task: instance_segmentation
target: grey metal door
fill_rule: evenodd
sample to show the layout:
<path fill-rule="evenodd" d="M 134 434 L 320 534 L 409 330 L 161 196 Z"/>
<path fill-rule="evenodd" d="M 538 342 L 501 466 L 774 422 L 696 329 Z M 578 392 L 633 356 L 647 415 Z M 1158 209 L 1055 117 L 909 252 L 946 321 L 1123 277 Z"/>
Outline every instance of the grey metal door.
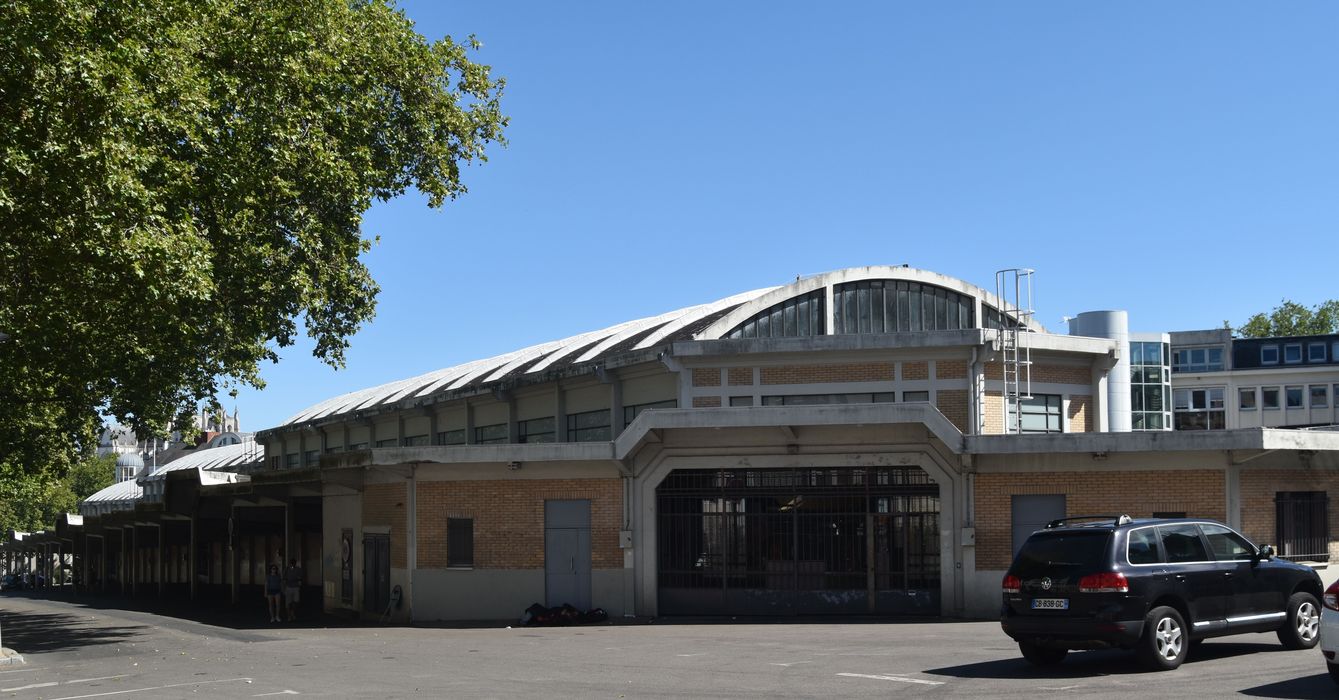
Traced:
<path fill-rule="evenodd" d="M 363 572 L 364 576 L 364 611 L 382 613 L 388 607 L 390 590 L 389 584 L 390 576 L 389 535 L 365 535 L 364 540 Z"/>
<path fill-rule="evenodd" d="M 1066 517 L 1066 500 L 1064 495 L 1013 495 L 1012 500 L 1012 551 L 1015 556 L 1030 533 L 1044 528 L 1046 524 L 1053 520 Z"/>
<path fill-rule="evenodd" d="M 545 563 L 546 605 L 551 607 L 569 604 L 583 611 L 591 608 L 591 555 L 590 500 L 568 500 L 564 501 L 545 501 Z"/>

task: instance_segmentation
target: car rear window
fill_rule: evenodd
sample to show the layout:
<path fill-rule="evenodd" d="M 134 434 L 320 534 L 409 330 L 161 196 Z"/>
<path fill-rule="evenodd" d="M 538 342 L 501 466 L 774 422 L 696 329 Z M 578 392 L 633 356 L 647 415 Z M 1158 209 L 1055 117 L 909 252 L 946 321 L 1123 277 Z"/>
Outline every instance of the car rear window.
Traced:
<path fill-rule="evenodd" d="M 1073 569 L 1096 570 L 1104 564 L 1111 534 L 1108 530 L 1087 532 L 1038 533 L 1031 536 L 1024 544 L 1017 556 L 1011 570 L 1013 574 L 1024 578 L 1054 574 L 1058 571 L 1067 571 Z"/>

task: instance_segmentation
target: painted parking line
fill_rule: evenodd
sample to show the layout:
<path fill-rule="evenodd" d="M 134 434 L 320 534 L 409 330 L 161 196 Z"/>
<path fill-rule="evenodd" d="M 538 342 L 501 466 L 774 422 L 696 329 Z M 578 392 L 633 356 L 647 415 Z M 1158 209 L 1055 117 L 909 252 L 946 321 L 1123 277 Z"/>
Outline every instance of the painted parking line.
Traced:
<path fill-rule="evenodd" d="M 60 685 L 65 685 L 94 682 L 95 681 L 116 679 L 129 677 L 128 674 L 110 676 L 54 682 L 35 683 L 11 688 L 0 688 L 0 692 L 14 692 L 39 688 L 45 688 L 54 687 Z"/>
<path fill-rule="evenodd" d="M 224 683 L 241 682 L 251 683 L 254 679 L 248 678 L 234 678 L 173 684 L 160 686 L 129 689 L 73 696 L 65 696 L 58 698 L 54 698 L 50 700 L 81 700 L 87 698 L 103 697 L 133 693 L 146 692 L 175 688 L 181 688 Z"/>
<path fill-rule="evenodd" d="M 923 680 L 907 677 L 901 674 L 869 674 L 847 673 L 837 673 L 836 676 L 882 680 L 937 686 L 945 684 L 944 682 Z"/>
<path fill-rule="evenodd" d="M 277 692 L 270 693 L 266 693 L 254 695 L 251 697 L 262 697 L 282 695 L 298 695 L 301 693 L 289 689 L 285 689 L 285 690 Z"/>

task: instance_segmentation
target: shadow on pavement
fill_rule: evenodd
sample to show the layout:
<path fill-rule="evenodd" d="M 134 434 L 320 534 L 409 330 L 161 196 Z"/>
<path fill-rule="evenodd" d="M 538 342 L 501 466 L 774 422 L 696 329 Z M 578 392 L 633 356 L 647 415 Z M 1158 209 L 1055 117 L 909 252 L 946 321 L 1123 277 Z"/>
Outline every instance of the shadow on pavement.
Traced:
<path fill-rule="evenodd" d="M 6 591 L 0 601 L 7 597 L 53 601 L 93 610 L 141 612 L 235 630 L 271 630 L 289 628 L 335 627 L 387 627 L 377 620 L 359 620 L 326 614 L 318 609 L 303 608 L 295 622 L 274 623 L 269 621 L 265 603 L 259 598 L 234 605 L 227 601 L 208 599 L 194 601 L 172 597 L 124 597 L 112 594 L 90 593 L 76 594 L 72 591 L 53 590 L 49 591 Z M 5 645 L 12 648 L 10 626 L 6 624 L 3 631 Z M 39 651 L 30 647 L 24 651 Z"/>
<path fill-rule="evenodd" d="M 1241 690 L 1240 692 L 1246 696 L 1304 700 L 1315 698 L 1335 698 L 1336 685 L 1329 677 L 1327 672 L 1316 675 L 1302 677 Z"/>
<path fill-rule="evenodd" d="M 92 646 L 125 643 L 141 635 L 150 628 L 144 625 L 122 626 L 107 626 L 103 624 L 91 624 L 87 617 L 71 613 L 33 613 L 0 611 L 0 628 L 3 632 L 3 641 L 6 647 L 17 649 L 26 654 L 66 651 Z"/>
<path fill-rule="evenodd" d="M 1007 679 L 1023 677 L 1069 679 L 1099 676 L 1134 674 L 1147 672 L 1137 661 L 1132 651 L 1113 650 L 1072 651 L 1061 664 L 1050 667 L 1035 667 L 1021 657 L 926 670 L 925 673 L 968 679 Z M 1280 645 L 1263 643 L 1210 642 L 1201 645 L 1192 651 L 1185 663 L 1189 665 L 1209 661 L 1253 654 L 1285 651 Z"/>

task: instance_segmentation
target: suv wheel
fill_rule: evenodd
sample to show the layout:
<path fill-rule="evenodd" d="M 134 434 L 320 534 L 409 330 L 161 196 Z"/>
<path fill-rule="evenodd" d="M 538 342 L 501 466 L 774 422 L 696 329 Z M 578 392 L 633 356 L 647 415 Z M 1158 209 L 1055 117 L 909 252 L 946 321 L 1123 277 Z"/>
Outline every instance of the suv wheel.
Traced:
<path fill-rule="evenodd" d="M 1175 608 L 1163 606 L 1152 609 L 1146 618 L 1143 633 L 1137 648 L 1140 661 L 1150 668 L 1159 671 L 1172 670 L 1180 666 L 1187 656 L 1190 642 L 1182 616 Z"/>
<path fill-rule="evenodd" d="M 1049 666 L 1061 663 L 1068 653 L 1068 649 L 1044 647 L 1028 641 L 1019 641 L 1020 652 L 1027 661 L 1036 666 Z"/>
<path fill-rule="evenodd" d="M 1286 623 L 1276 631 L 1282 646 L 1293 650 L 1314 648 L 1319 640 L 1319 626 L 1320 612 L 1316 598 L 1308 592 L 1297 592 L 1289 598 L 1286 611 Z"/>

